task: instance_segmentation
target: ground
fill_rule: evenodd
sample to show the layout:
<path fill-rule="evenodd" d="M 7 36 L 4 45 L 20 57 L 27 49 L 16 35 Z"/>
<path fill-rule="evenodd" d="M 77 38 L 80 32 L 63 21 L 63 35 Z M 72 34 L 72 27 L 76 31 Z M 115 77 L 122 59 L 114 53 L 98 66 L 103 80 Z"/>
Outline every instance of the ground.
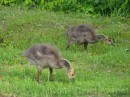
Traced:
<path fill-rule="evenodd" d="M 3 43 L 0 44 L 0 96 L 5 97 L 3 96 L 32 97 L 92 97 L 129 97 L 130 83 L 130 52 L 125 50 L 130 48 L 130 18 L 126 18 L 118 16 L 109 16 L 91 15 L 76 13 L 67 14 L 60 12 L 51 12 L 43 10 L 36 9 L 32 9 L 28 10 L 20 7 L 6 7 L 0 6 L 0 38 L 3 38 Z M 75 82 L 70 82 L 66 75 L 66 70 L 62 69 L 54 70 L 54 82 L 49 82 L 49 69 L 44 69 L 42 73 L 42 83 L 37 83 L 35 78 L 37 71 L 36 66 L 30 66 L 28 60 L 22 55 L 25 50 L 29 47 L 38 43 L 51 43 L 57 46 L 61 52 L 64 57 L 69 60 L 75 69 L 76 75 Z M 106 44 L 101 41 L 93 45 L 89 45 L 87 49 L 84 49 L 83 45 L 78 45 L 74 44 L 67 50 L 65 49 L 67 45 L 67 39 L 64 33 L 69 28 L 73 26 L 80 24 L 90 24 L 94 26 L 97 33 L 101 33 L 109 36 L 114 39 L 116 46 L 111 46 Z"/>

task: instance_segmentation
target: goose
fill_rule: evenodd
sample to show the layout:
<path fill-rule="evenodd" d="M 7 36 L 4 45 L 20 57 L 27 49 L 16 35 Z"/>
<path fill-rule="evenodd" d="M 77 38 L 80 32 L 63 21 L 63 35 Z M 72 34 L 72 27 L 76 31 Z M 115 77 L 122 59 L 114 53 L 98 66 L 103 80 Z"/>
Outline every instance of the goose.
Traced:
<path fill-rule="evenodd" d="M 40 77 L 42 73 L 42 69 L 47 68 L 49 68 L 50 73 L 50 77 L 49 80 L 52 81 L 53 81 L 53 69 L 60 69 L 64 67 L 66 68 L 66 72 L 68 77 L 71 81 L 74 80 L 75 76 L 74 69 L 68 60 L 63 58 L 59 51 L 54 45 L 50 44 L 36 44 L 24 51 L 24 55 L 29 61 L 31 65 L 35 65 L 37 68 L 37 77 L 36 77 L 38 82 L 40 81 Z"/>
<path fill-rule="evenodd" d="M 107 44 L 114 45 L 114 44 L 113 40 L 109 37 L 105 35 L 101 34 L 96 34 L 95 30 L 94 29 L 94 28 L 89 25 L 84 24 L 80 24 L 82 25 L 75 26 L 67 30 L 65 33 L 68 38 L 68 43 L 66 49 L 68 49 L 72 44 L 77 43 L 79 45 L 83 44 L 85 49 L 86 47 L 87 49 L 88 44 L 92 44 L 96 43 L 100 40 L 102 40 Z"/>

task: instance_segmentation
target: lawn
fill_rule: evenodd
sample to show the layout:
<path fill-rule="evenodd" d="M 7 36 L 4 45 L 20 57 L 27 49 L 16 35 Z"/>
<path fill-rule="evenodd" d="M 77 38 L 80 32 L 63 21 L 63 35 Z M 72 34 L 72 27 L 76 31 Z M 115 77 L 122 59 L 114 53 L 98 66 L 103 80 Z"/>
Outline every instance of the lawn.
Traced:
<path fill-rule="evenodd" d="M 36 9 L 32 9 L 28 10 L 20 7 L 6 7 L 0 6 L 0 38 L 4 38 L 4 42 L 0 44 L 0 97 L 9 97 L 13 96 L 22 97 L 129 97 L 130 87 L 130 52 L 127 52 L 126 49 L 130 49 L 130 18 L 118 17 L 113 16 L 107 17 L 109 16 L 103 16 L 95 15 L 93 16 L 85 14 L 75 13 L 69 14 L 65 14 L 61 12 L 51 12 L 43 10 Z M 62 69 L 54 70 L 54 82 L 49 82 L 49 69 L 43 69 L 42 76 L 43 83 L 37 83 L 35 78 L 37 71 L 36 67 L 30 66 L 28 60 L 23 57 L 22 53 L 29 47 L 33 45 L 39 43 L 51 43 L 57 46 L 61 52 L 64 57 L 69 60 L 75 69 L 76 73 L 75 83 L 70 82 L 66 75 L 66 70 Z M 78 45 L 74 44 L 67 50 L 65 49 L 67 45 L 67 39 L 64 33 L 69 28 L 73 26 L 79 24 L 90 24 L 94 26 L 97 32 L 97 33 L 101 33 L 109 36 L 114 39 L 116 46 L 111 46 L 106 44 L 101 41 L 93 45 L 89 45 L 87 49 L 84 49 L 83 45 Z"/>

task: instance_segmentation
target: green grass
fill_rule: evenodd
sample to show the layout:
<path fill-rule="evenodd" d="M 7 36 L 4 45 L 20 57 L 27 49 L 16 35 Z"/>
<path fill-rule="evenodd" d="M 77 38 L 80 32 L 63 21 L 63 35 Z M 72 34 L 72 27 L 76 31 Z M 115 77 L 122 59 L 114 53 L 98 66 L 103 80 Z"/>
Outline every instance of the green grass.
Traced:
<path fill-rule="evenodd" d="M 7 96 L 30 97 L 129 97 L 130 87 L 130 52 L 125 51 L 128 47 L 130 50 L 130 19 L 122 17 L 107 17 L 93 16 L 91 17 L 85 14 L 65 14 L 61 12 L 48 12 L 43 10 L 41 11 L 37 9 L 32 10 L 28 10 L 17 7 L 18 8 L 8 7 L 4 7 L 0 6 L 0 37 L 4 39 L 4 43 L 0 45 L 0 96 Z M 43 69 L 42 78 L 43 82 L 39 84 L 36 82 L 35 77 L 37 72 L 36 67 L 29 66 L 29 62 L 22 56 L 23 51 L 32 45 L 39 43 L 51 43 L 57 46 L 60 50 L 63 56 L 71 62 L 76 72 L 76 76 L 75 83 L 71 83 L 67 77 L 65 69 L 54 70 L 54 74 L 55 82 L 49 82 L 48 77 L 49 77 L 49 73 L 48 69 Z M 96 29 L 97 33 L 102 33 L 114 38 L 115 42 L 116 42 L 116 46 L 110 46 L 105 44 L 101 41 L 96 44 L 88 46 L 87 50 L 83 48 L 83 45 L 74 45 L 68 50 L 66 50 L 67 39 L 64 34 L 66 30 L 74 25 L 83 24 L 90 24 L 97 28 Z"/>

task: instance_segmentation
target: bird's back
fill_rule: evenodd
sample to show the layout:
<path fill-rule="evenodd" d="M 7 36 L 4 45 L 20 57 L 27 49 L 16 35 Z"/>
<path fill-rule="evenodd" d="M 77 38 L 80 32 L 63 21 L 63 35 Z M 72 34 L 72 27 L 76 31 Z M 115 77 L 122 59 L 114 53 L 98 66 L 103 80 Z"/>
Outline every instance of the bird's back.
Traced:
<path fill-rule="evenodd" d="M 57 59 L 61 58 L 61 56 L 57 48 L 49 44 L 37 44 L 39 45 L 35 45 L 31 47 L 24 52 L 24 56 L 28 58 L 29 59 L 35 60 L 39 60 L 46 57 L 47 56 L 55 56 L 53 57 Z"/>
<path fill-rule="evenodd" d="M 81 24 L 83 25 L 79 25 L 71 28 L 66 32 L 67 36 L 69 36 L 71 38 L 75 38 L 79 39 L 80 38 L 89 42 L 91 42 L 95 41 L 96 35 L 94 28 L 90 27 L 92 26 Z"/>

